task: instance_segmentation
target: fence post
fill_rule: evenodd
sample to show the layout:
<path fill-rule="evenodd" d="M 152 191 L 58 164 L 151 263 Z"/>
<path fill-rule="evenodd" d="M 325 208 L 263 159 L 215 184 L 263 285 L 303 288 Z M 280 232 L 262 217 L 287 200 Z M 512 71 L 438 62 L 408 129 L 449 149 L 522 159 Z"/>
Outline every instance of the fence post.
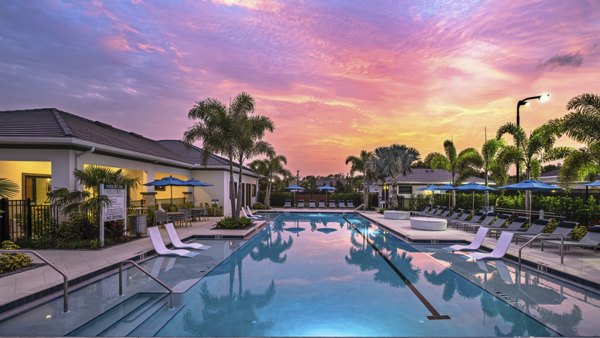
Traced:
<path fill-rule="evenodd" d="M 5 240 L 9 240 L 10 235 L 9 228 L 9 216 L 8 199 L 6 198 L 0 198 L 0 210 L 4 211 L 4 213 L 0 215 L 0 242 Z"/>
<path fill-rule="evenodd" d="M 28 198 L 25 203 L 26 219 L 26 235 L 28 239 L 32 239 L 32 211 L 31 200 L 32 199 Z"/>

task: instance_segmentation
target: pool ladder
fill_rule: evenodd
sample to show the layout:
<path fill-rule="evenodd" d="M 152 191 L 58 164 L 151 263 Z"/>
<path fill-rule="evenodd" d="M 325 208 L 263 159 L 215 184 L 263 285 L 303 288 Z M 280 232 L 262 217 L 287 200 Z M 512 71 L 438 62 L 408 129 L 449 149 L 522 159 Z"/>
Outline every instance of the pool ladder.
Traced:
<path fill-rule="evenodd" d="M 68 290 L 68 277 L 67 273 L 57 267 L 36 251 L 23 249 L 16 249 L 14 250 L 0 250 L 0 253 L 27 253 L 31 254 L 35 256 L 41 260 L 57 272 L 62 275 L 63 279 L 63 313 L 69 313 Z"/>
<path fill-rule="evenodd" d="M 122 275 L 123 269 L 123 265 L 129 263 L 138 269 L 143 273 L 155 281 L 169 292 L 169 309 L 173 309 L 173 304 L 172 300 L 173 290 L 163 282 L 151 274 L 135 262 L 131 260 L 124 260 L 119 263 L 119 296 L 123 296 L 123 280 Z"/>

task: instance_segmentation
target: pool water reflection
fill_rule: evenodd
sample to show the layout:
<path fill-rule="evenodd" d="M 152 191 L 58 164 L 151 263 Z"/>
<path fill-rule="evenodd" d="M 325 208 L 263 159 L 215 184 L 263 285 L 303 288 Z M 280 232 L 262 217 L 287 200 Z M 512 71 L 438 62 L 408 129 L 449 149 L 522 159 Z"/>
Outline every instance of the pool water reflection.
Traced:
<path fill-rule="evenodd" d="M 182 308 L 156 335 L 167 336 L 453 336 L 558 335 L 554 330 L 529 316 L 451 269 L 428 250 L 417 249 L 377 227 L 359 215 L 323 214 L 284 214 L 279 217 L 183 295 Z M 431 312 L 426 303 L 442 315 L 447 315 L 451 319 L 429 320 Z"/>

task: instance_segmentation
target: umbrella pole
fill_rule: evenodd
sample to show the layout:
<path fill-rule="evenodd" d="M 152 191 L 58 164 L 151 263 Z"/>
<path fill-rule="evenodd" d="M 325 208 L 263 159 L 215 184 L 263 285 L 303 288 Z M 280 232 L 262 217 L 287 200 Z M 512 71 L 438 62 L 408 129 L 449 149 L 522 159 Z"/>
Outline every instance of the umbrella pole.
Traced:
<path fill-rule="evenodd" d="M 170 208 L 173 204 L 173 199 L 172 195 L 173 197 L 172 192 L 172 186 L 170 186 Z"/>
<path fill-rule="evenodd" d="M 475 191 L 473 191 L 472 194 L 472 210 L 475 210 L 474 206 L 474 202 L 475 198 L 474 199 L 475 193 Z"/>

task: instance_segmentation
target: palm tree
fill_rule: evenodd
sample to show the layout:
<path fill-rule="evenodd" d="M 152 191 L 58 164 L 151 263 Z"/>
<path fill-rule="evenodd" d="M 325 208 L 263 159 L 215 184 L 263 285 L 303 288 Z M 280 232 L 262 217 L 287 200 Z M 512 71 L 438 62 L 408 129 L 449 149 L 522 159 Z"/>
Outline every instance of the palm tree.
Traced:
<path fill-rule="evenodd" d="M 266 206 L 270 207 L 270 199 L 272 188 L 272 183 L 277 180 L 286 177 L 291 176 L 291 172 L 284 168 L 284 164 L 287 165 L 287 158 L 283 155 L 274 155 L 261 160 L 255 160 L 248 165 L 254 170 L 264 177 L 266 181 L 266 187 L 265 198 L 264 202 Z"/>
<path fill-rule="evenodd" d="M 4 178 L 0 178 L 0 198 L 8 198 L 13 196 L 19 192 L 19 186 L 15 183 L 8 179 Z"/>
<path fill-rule="evenodd" d="M 550 124 L 545 124 L 533 130 L 528 137 L 522 127 L 512 123 L 506 123 L 499 128 L 497 132 L 497 139 L 501 139 L 503 135 L 508 134 L 512 136 L 516 145 L 505 146 L 500 152 L 498 156 L 504 166 L 508 162 L 515 163 L 518 161 L 523 164 L 525 171 L 525 175 L 526 179 L 537 178 L 541 175 L 541 164 L 545 162 L 562 159 L 568 155 L 572 150 L 570 147 L 553 147 L 559 135 L 556 127 Z"/>
<path fill-rule="evenodd" d="M 248 95 L 242 92 L 245 101 L 252 102 L 252 110 L 246 102 L 246 106 L 241 108 L 236 108 L 236 102 L 232 103 L 234 114 L 236 114 L 240 129 L 240 133 L 236 142 L 235 153 L 237 159 L 238 169 L 238 196 L 236 208 L 233 213 L 235 220 L 239 217 L 242 200 L 241 196 L 242 192 L 243 163 L 249 159 L 260 155 L 275 156 L 275 152 L 272 145 L 262 139 L 267 131 L 272 132 L 274 129 L 274 124 L 268 117 L 257 115 L 249 115 L 253 109 L 253 99 Z"/>
<path fill-rule="evenodd" d="M 229 173 L 229 196 L 232 213 L 236 210 L 235 200 L 234 177 L 233 169 L 236 146 L 236 141 L 240 133 L 237 118 L 233 113 L 232 104 L 229 108 L 213 97 L 197 102 L 188 113 L 188 119 L 195 121 L 193 126 L 184 132 L 183 141 L 189 144 L 199 140 L 202 140 L 203 156 L 202 161 L 205 166 L 211 153 L 223 155 L 228 161 Z M 248 98 L 244 95 L 240 94 L 233 101 L 237 107 L 245 107 L 242 103 Z"/>
<path fill-rule="evenodd" d="M 575 140 L 586 144 L 586 147 L 574 150 L 566 157 L 560 170 L 560 181 L 564 186 L 569 186 L 571 182 L 581 180 L 594 181 L 596 177 L 600 174 L 600 96 L 593 94 L 582 94 L 571 99 L 566 106 L 567 110 L 572 110 L 561 119 L 551 121 L 550 124 L 556 126 L 561 134 L 563 133 Z"/>
<path fill-rule="evenodd" d="M 97 196 L 99 193 L 98 189 L 100 184 L 105 184 L 126 186 L 135 188 L 139 184 L 139 179 L 131 177 L 124 173 L 123 173 L 122 169 L 115 170 L 108 168 L 95 165 L 88 165 L 83 170 L 75 169 L 73 174 L 77 181 L 87 189 L 91 190 L 93 196 Z"/>
<path fill-rule="evenodd" d="M 467 148 L 458 153 L 452 140 L 446 140 L 443 144 L 445 155 L 437 152 L 434 152 L 427 155 L 425 162 L 432 169 L 443 169 L 448 170 L 451 174 L 452 181 L 451 184 L 455 185 L 461 182 L 470 176 L 476 175 L 480 172 L 477 170 L 484 165 L 484 161 L 476 149 L 472 148 Z M 456 194 L 453 190 L 452 199 L 452 205 L 455 206 L 456 202 Z"/>
<path fill-rule="evenodd" d="M 497 184 L 504 184 L 507 170 L 499 163 L 497 156 L 499 152 L 504 146 L 503 140 L 491 139 L 484 142 L 481 152 L 483 163 L 483 169 L 485 177 L 485 186 L 488 186 L 489 182 L 489 177 L 493 176 Z M 489 192 L 485 191 L 485 205 L 488 206 L 489 204 Z"/>
<path fill-rule="evenodd" d="M 394 144 L 388 147 L 379 147 L 374 150 L 374 162 L 376 170 L 376 177 L 384 183 L 387 178 L 391 179 L 393 188 L 396 186 L 398 176 L 402 175 L 405 176 L 409 173 L 412 172 L 411 165 L 414 161 L 419 160 L 420 154 L 416 149 L 402 145 Z M 397 202 L 397 194 L 394 194 L 393 202 Z"/>
<path fill-rule="evenodd" d="M 346 158 L 345 164 L 351 163 L 350 174 L 352 175 L 357 172 L 361 173 L 363 176 L 363 202 L 365 206 L 365 209 L 368 209 L 369 180 L 368 178 L 369 166 L 369 162 L 373 153 L 362 149 L 359 156 L 355 156 L 351 155 Z"/>

